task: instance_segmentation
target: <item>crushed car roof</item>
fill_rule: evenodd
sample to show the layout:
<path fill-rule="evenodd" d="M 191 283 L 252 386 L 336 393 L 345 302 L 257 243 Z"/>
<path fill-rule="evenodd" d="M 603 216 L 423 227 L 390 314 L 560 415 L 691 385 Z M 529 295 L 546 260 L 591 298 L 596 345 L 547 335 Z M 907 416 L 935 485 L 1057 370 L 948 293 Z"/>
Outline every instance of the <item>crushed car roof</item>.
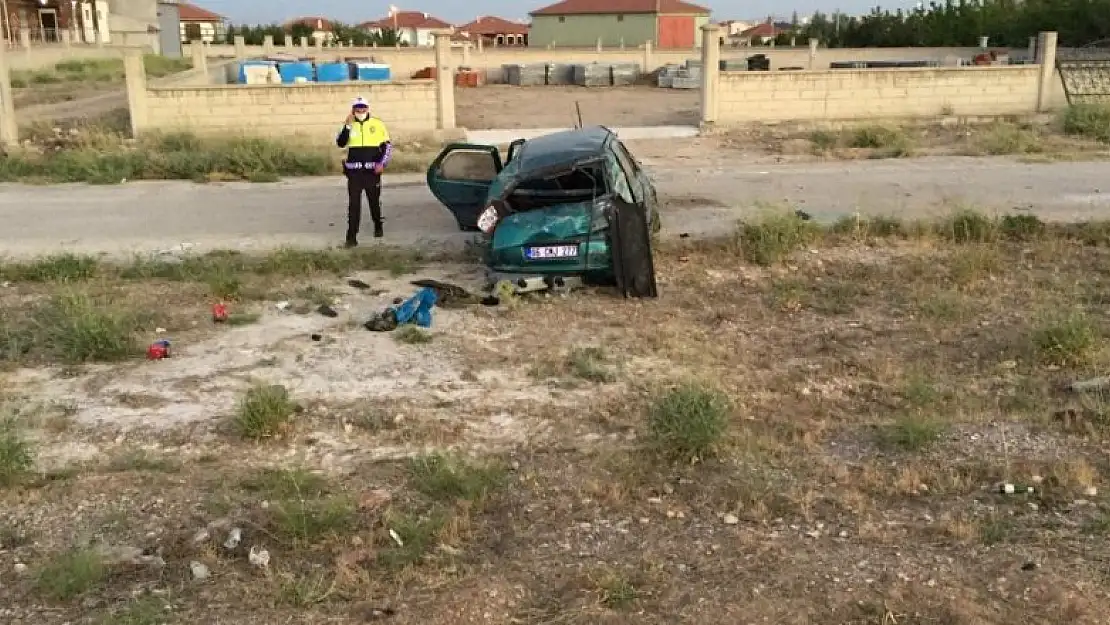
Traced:
<path fill-rule="evenodd" d="M 613 134 L 611 130 L 602 126 L 593 126 L 584 128 L 557 132 L 527 140 L 520 148 L 513 160 L 518 161 L 519 173 L 525 175 L 530 171 L 568 166 L 584 160 L 596 157 L 601 151 L 609 137 Z"/>

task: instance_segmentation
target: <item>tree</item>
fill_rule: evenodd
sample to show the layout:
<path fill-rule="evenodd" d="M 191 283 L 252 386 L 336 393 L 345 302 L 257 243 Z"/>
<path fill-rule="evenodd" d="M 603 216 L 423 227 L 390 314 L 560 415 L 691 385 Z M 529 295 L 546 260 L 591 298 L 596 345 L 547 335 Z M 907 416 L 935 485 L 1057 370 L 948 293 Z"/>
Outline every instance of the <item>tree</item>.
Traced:
<path fill-rule="evenodd" d="M 830 47 L 972 46 L 977 44 L 980 36 L 987 36 L 995 46 L 1025 47 L 1029 38 L 1042 31 L 1058 31 L 1060 46 L 1081 46 L 1097 40 L 1110 38 L 1110 0 L 939 0 L 934 0 L 910 11 L 898 10 L 892 12 L 878 8 L 863 16 L 825 15 L 817 12 L 802 30 L 804 37 L 816 37 Z"/>

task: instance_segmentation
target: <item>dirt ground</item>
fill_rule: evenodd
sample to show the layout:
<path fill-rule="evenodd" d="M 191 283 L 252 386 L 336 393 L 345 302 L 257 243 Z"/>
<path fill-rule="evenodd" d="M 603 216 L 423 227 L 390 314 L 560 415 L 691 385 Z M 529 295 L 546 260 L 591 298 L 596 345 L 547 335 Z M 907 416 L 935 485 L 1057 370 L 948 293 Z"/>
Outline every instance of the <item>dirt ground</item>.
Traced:
<path fill-rule="evenodd" d="M 1103 623 L 1110 604 L 1105 578 L 1108 546 L 1106 395 L 1063 390 L 1066 383 L 1103 374 L 1110 359 L 1104 283 L 1110 276 L 1110 238 L 1105 224 L 1048 227 L 1029 217 L 995 221 L 964 212 L 934 226 L 846 219 L 827 232 L 788 215 L 751 223 L 725 239 L 666 242 L 657 256 L 661 298 L 626 302 L 604 289 L 507 301 L 497 308 L 444 300 L 427 331 L 367 332 L 360 323 L 427 276 L 472 285 L 475 267 L 366 250 L 353 255 L 282 252 L 260 259 L 232 256 L 110 267 L 90 259 L 62 258 L 0 268 L 0 358 L 8 361 L 0 385 L 8 415 L 0 442 L 0 622 L 21 624 L 350 623 L 721 623 L 924 624 Z M 141 360 L 141 349 L 157 338 L 170 338 L 176 353 L 166 361 Z M 231 302 L 232 321 L 213 325 L 208 307 L 219 298 Z M 333 319 L 313 311 L 326 302 L 339 313 Z"/>
<path fill-rule="evenodd" d="M 649 86 L 594 88 L 565 86 L 523 87 L 503 85 L 489 85 L 480 88 L 456 89 L 456 119 L 459 126 L 471 129 L 562 128 L 575 126 L 580 108 L 584 125 L 599 124 L 612 127 L 627 126 L 698 125 L 700 118 L 698 90 L 661 89 Z"/>

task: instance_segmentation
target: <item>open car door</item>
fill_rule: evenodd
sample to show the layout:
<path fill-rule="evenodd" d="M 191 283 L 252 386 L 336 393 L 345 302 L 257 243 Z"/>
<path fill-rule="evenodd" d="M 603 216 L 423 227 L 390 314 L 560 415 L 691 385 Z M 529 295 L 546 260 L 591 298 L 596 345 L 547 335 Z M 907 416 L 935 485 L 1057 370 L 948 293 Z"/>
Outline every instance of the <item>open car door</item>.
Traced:
<path fill-rule="evenodd" d="M 429 167 L 427 174 L 427 183 L 430 191 L 452 214 L 462 230 L 470 231 L 477 230 L 477 217 L 483 209 L 490 186 L 503 167 L 499 151 L 496 146 L 458 143 L 446 146 Z"/>
<path fill-rule="evenodd" d="M 618 288 L 626 298 L 656 298 L 658 294 L 653 258 L 649 218 L 642 206 L 625 202 L 619 198 L 615 198 L 614 208 L 610 221 L 609 233 L 614 274 Z"/>

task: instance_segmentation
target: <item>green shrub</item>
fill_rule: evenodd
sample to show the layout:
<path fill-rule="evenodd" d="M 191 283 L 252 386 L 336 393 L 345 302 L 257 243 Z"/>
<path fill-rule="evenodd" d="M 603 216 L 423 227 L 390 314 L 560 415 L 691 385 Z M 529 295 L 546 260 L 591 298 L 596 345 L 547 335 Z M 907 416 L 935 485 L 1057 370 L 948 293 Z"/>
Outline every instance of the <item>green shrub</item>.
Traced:
<path fill-rule="evenodd" d="M 1110 104 L 1077 104 L 1069 106 L 1063 113 L 1063 129 L 1066 134 L 1081 136 L 1104 142 L 1110 142 Z"/>
<path fill-rule="evenodd" d="M 655 448 L 665 455 L 675 460 L 688 461 L 706 457 L 713 453 L 725 434 L 729 421 L 730 403 L 724 394 L 714 389 L 691 383 L 687 383 L 660 396 L 649 408 L 649 432 Z"/>

